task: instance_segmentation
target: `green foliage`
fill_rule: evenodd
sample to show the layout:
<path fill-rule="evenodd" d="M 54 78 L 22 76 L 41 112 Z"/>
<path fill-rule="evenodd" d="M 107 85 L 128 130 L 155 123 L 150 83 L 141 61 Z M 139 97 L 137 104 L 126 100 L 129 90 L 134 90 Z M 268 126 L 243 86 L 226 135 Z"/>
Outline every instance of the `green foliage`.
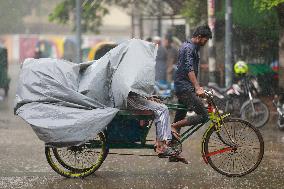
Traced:
<path fill-rule="evenodd" d="M 132 0 L 82 0 L 82 4 L 81 8 L 82 8 L 81 20 L 82 28 L 82 32 L 89 32 L 87 31 L 99 33 L 99 29 L 102 24 L 102 19 L 105 15 L 109 13 L 108 9 L 104 6 L 109 5 L 116 5 L 125 8 L 125 9 L 130 7 L 134 2 L 139 6 L 137 7 L 144 7 L 142 6 L 148 3 L 148 1 L 146 0 L 142 0 L 138 1 Z M 58 4 L 51 14 L 49 14 L 49 21 L 54 22 L 56 22 L 60 24 L 66 24 L 71 21 L 74 16 L 76 3 L 75 0 L 64 0 L 64 1 Z"/>
<path fill-rule="evenodd" d="M 249 62 L 258 62 L 265 63 L 269 62 L 277 57 L 278 48 L 279 32 L 279 24 L 278 20 L 277 11 L 274 9 L 269 10 L 260 12 L 259 10 L 255 8 L 254 3 L 255 0 L 232 0 L 232 8 L 233 30 L 233 44 L 234 48 L 233 52 L 235 57 L 241 57 Z M 225 9 L 226 7 L 225 0 L 219 0 L 216 6 L 216 41 L 224 41 L 225 29 Z"/>
<path fill-rule="evenodd" d="M 156 16 L 159 12 L 163 15 L 171 15 L 176 14 L 183 4 L 184 0 L 150 0 L 152 1 L 146 0 L 82 0 L 82 24 L 83 32 L 91 31 L 92 32 L 99 32 L 99 28 L 102 24 L 102 18 L 108 13 L 108 9 L 104 6 L 109 5 L 115 5 L 123 8 L 126 10 L 134 5 L 138 9 L 140 14 L 147 16 Z M 75 8 L 75 0 L 64 0 L 63 2 L 59 3 L 53 11 L 49 16 L 49 21 L 56 22 L 62 24 L 66 24 L 70 22 L 74 16 Z M 162 7 L 158 7 L 162 4 L 160 3 L 164 3 Z M 207 0 L 201 0 L 205 2 Z M 195 2 L 199 2 L 198 0 Z"/>
<path fill-rule="evenodd" d="M 274 9 L 265 11 L 266 12 L 259 12 L 254 6 L 254 4 L 255 0 L 240 0 L 236 1 L 233 1 L 232 3 L 233 11 L 232 9 L 233 15 L 233 26 L 239 30 L 247 31 L 251 31 L 260 37 L 268 38 L 272 38 L 276 39 L 278 37 L 278 33 L 279 27 L 277 13 Z M 225 0 L 223 0 L 223 2 L 222 9 L 218 12 L 216 14 L 217 20 L 218 20 L 222 22 L 222 19 L 224 23 L 225 15 Z"/>
<path fill-rule="evenodd" d="M 279 24 L 282 30 L 284 30 L 284 0 L 254 0 L 254 7 L 260 12 L 266 12 L 271 10 L 275 10 L 277 11 Z"/>
<path fill-rule="evenodd" d="M 192 26 L 203 24 L 207 21 L 207 0 L 185 0 L 184 6 L 183 6 L 181 10 L 181 14 L 185 17 L 187 22 Z"/>
<path fill-rule="evenodd" d="M 284 0 L 254 0 L 254 7 L 261 11 L 265 10 L 269 10 L 274 7 L 278 6 L 280 3 L 284 3 Z"/>
<path fill-rule="evenodd" d="M 107 13 L 108 15 L 108 9 L 103 5 L 104 1 L 102 0 L 83 0 L 81 6 L 82 10 L 81 19 L 82 32 L 86 32 L 89 31 L 97 33 L 99 32 L 99 28 L 102 24 L 102 19 Z M 59 3 L 51 14 L 49 14 L 49 21 L 58 22 L 56 23 L 64 24 L 68 23 L 73 17 L 75 20 L 75 12 L 76 2 L 75 0 L 69 1 L 71 0 L 64 0 L 63 2 Z"/>
<path fill-rule="evenodd" d="M 56 21 L 61 24 L 66 24 L 69 19 L 70 16 L 69 11 L 70 11 L 75 8 L 74 7 L 70 5 L 72 1 L 65 1 L 61 3 L 56 6 L 53 13 L 49 14 L 49 21 Z"/>
<path fill-rule="evenodd" d="M 240 26 L 245 27 L 256 28 L 261 28 L 266 25 L 271 25 L 275 26 L 275 22 L 278 21 L 276 12 L 274 10 L 270 10 L 274 7 L 278 6 L 279 4 L 284 2 L 284 0 L 232 0 L 233 6 L 233 21 Z M 194 26 L 205 23 L 207 20 L 207 0 L 183 0 L 185 1 L 184 5 L 181 10 L 181 14 L 185 17 L 188 23 L 192 26 Z M 220 11 L 216 10 L 216 16 L 218 20 L 224 20 L 225 16 L 225 0 L 215 0 L 215 6 L 218 10 L 217 4 L 223 4 Z M 268 10 L 265 12 L 261 12 L 258 10 Z"/>

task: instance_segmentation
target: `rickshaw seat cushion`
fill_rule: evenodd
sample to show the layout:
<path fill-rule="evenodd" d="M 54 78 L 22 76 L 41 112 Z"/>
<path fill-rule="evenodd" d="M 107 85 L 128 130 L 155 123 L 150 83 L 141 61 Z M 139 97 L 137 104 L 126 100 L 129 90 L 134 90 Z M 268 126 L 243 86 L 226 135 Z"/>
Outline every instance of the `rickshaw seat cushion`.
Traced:
<path fill-rule="evenodd" d="M 136 115 L 150 115 L 148 116 L 154 115 L 154 112 L 150 110 L 130 110 L 131 112 L 132 113 Z"/>

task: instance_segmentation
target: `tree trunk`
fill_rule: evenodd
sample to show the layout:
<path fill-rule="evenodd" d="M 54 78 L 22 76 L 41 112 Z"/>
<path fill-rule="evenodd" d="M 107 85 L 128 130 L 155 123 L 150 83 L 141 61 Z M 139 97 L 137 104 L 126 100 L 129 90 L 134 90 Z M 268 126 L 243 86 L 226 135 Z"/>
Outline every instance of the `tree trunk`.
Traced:
<path fill-rule="evenodd" d="M 282 28 L 281 32 L 280 30 L 279 43 L 279 87 L 281 87 L 283 91 L 284 87 L 284 29 Z"/>
<path fill-rule="evenodd" d="M 280 27 L 281 28 L 279 34 L 279 87 L 283 88 L 284 90 L 284 3 L 280 3 L 276 8 L 278 15 Z"/>

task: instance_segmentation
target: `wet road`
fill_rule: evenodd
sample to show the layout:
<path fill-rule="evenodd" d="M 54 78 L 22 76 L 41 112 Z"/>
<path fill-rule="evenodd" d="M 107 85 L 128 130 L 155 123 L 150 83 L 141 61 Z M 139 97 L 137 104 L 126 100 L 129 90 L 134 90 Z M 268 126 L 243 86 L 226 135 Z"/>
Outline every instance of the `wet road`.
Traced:
<path fill-rule="evenodd" d="M 101 188 L 161 188 L 227 188 L 284 188 L 284 132 L 279 131 L 275 126 L 275 114 L 271 113 L 271 118 L 268 124 L 260 130 L 263 135 L 265 143 L 265 152 L 263 160 L 258 168 L 252 173 L 241 178 L 228 178 L 217 173 L 209 166 L 204 163 L 200 154 L 201 148 L 201 139 L 204 129 L 199 131 L 188 141 L 184 145 L 184 155 L 190 160 L 190 164 L 174 163 L 153 156 L 144 157 L 138 155 L 153 154 L 152 150 L 113 150 L 110 152 L 133 153 L 134 155 L 125 156 L 119 155 L 109 155 L 99 170 L 94 174 L 84 179 L 65 179 L 54 172 L 49 166 L 45 158 L 44 151 L 44 144 L 37 137 L 29 126 L 21 119 L 13 115 L 13 103 L 16 87 L 17 77 L 19 70 L 19 65 L 10 65 L 9 73 L 12 79 L 8 98 L 0 102 L 0 188 L 40 188 L 45 189 L 78 188 L 82 189 Z M 152 130 L 150 138 L 154 136 L 154 130 Z M 3 91 L 0 91 L 0 95 L 3 95 Z"/>

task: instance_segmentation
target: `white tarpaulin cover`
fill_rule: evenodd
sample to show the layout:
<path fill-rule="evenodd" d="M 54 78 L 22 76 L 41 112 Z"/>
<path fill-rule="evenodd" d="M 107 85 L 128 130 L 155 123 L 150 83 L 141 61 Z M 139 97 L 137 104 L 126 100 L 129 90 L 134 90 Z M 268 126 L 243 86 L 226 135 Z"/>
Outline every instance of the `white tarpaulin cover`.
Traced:
<path fill-rule="evenodd" d="M 153 90 L 155 75 L 155 65 L 156 47 L 151 43 L 136 39 L 131 39 L 117 46 L 100 59 L 92 62 L 77 64 L 63 60 L 46 58 L 40 59 L 26 59 L 23 63 L 18 83 L 15 102 L 15 114 L 20 116 L 32 126 L 38 137 L 46 143 L 55 146 L 60 146 L 77 145 L 93 138 L 96 134 L 104 129 L 112 120 L 118 111 L 126 108 L 128 92 L 132 91 L 145 96 L 150 96 Z"/>

